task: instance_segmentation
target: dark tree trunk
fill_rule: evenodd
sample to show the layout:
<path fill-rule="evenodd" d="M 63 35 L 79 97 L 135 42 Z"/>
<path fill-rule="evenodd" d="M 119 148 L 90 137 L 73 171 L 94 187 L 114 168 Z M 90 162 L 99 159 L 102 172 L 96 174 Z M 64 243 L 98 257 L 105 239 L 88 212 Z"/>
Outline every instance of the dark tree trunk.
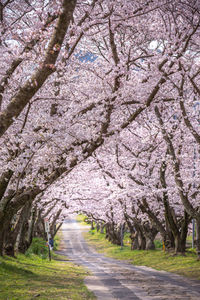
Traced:
<path fill-rule="evenodd" d="M 130 235 L 131 241 L 131 250 L 139 250 L 139 247 L 138 234 L 136 231 L 132 231 Z"/>
<path fill-rule="evenodd" d="M 154 241 L 156 236 L 158 232 L 158 231 L 155 226 L 154 226 L 149 223 L 145 223 L 143 226 L 145 238 L 146 238 L 146 250 L 155 250 L 155 246 Z"/>
<path fill-rule="evenodd" d="M 145 250 L 146 248 L 146 239 L 142 231 L 143 230 L 139 230 L 138 236 L 139 246 L 139 250 Z"/>
<path fill-rule="evenodd" d="M 25 253 L 30 245 L 28 244 L 27 237 L 27 232 L 29 228 L 28 224 L 28 220 L 27 220 L 24 222 L 23 223 L 20 234 L 20 238 L 18 246 L 18 252 L 25 254 Z"/>
<path fill-rule="evenodd" d="M 3 243 L 4 237 L 3 236 L 3 232 L 4 231 L 0 230 L 0 256 L 3 256 Z M 0 225 L 1 227 L 1 223 Z"/>
<path fill-rule="evenodd" d="M 100 230 L 100 226 L 99 222 L 96 222 L 96 229 L 98 233 Z"/>
<path fill-rule="evenodd" d="M 19 238 L 18 247 L 18 251 L 21 253 L 25 254 L 26 250 L 27 251 L 31 244 L 32 240 L 32 236 L 35 219 L 36 213 L 34 209 L 33 210 L 31 214 L 31 205 L 29 206 L 27 206 L 23 213 L 23 217 L 22 215 L 23 220 L 18 237 Z"/>
<path fill-rule="evenodd" d="M 94 221 L 92 219 L 91 224 L 91 230 L 94 230 L 95 229 L 94 225 Z"/>
<path fill-rule="evenodd" d="M 131 250 L 138 250 L 140 249 L 139 242 L 139 234 L 137 230 L 137 225 L 135 226 L 136 221 L 137 223 L 137 219 L 135 218 L 130 217 L 125 210 L 124 216 L 126 221 L 126 223 L 128 227 L 130 232 L 131 246 Z"/>
<path fill-rule="evenodd" d="M 164 245 L 166 250 L 168 251 L 172 251 L 173 250 L 174 252 L 175 247 L 175 243 L 174 236 L 172 232 L 169 224 L 167 219 L 165 217 L 165 226 L 166 228 L 163 241 L 164 241 Z"/>
<path fill-rule="evenodd" d="M 1 200 L 1 204 L 2 202 L 6 203 L 1 211 L 0 216 L 0 236 L 4 235 L 3 236 L 3 253 L 5 250 L 5 254 L 9 255 L 14 256 L 14 248 L 17 236 L 19 231 L 19 226 L 21 221 L 20 219 L 18 223 L 15 227 L 14 225 L 10 223 L 13 222 L 13 217 L 27 204 L 32 202 L 40 191 L 41 190 L 37 187 L 33 188 L 29 188 L 25 190 L 23 190 L 23 188 L 19 190 L 17 194 L 13 194 L 12 190 L 10 194 L 10 195 Z"/>
<path fill-rule="evenodd" d="M 14 257 L 15 253 L 14 249 L 16 240 L 16 235 L 14 233 L 13 228 L 11 224 L 11 220 L 8 220 L 8 221 L 4 223 L 3 230 L 4 231 L 3 236 L 3 254 L 5 255 Z"/>
<path fill-rule="evenodd" d="M 62 209 L 59 209 L 55 216 L 54 216 L 50 226 L 50 233 L 52 238 L 54 238 L 55 235 L 57 231 L 56 230 L 56 223 L 59 218 L 62 211 Z"/>
<path fill-rule="evenodd" d="M 179 225 L 175 218 L 174 223 L 173 221 L 171 229 L 174 237 L 175 248 L 175 252 L 176 254 L 179 253 L 183 254 L 185 253 L 186 245 L 186 241 L 188 229 L 189 221 L 190 223 L 191 219 L 187 213 L 188 212 L 184 211 L 184 216 L 183 216 L 181 221 L 178 223 L 180 223 Z"/>
<path fill-rule="evenodd" d="M 41 211 L 38 211 L 36 220 L 33 233 L 33 237 L 39 237 L 43 239 L 46 239 L 45 227 L 43 218 L 41 216 Z"/>
<path fill-rule="evenodd" d="M 169 251 L 173 249 L 174 249 L 174 238 L 170 231 L 167 221 L 164 227 L 164 220 L 162 223 L 149 207 L 147 202 L 145 198 L 143 198 L 143 202 L 141 203 L 140 204 L 140 208 L 142 212 L 147 214 L 151 223 L 157 228 L 158 232 L 160 232 L 162 239 L 164 247 L 164 250 Z"/>
<path fill-rule="evenodd" d="M 8 224 L 7 228 L 8 230 L 6 234 L 5 235 L 4 251 L 6 255 L 13 256 L 14 256 L 15 252 L 15 246 L 17 238 L 21 230 L 22 232 L 21 237 L 22 241 L 25 240 L 25 237 L 28 231 L 28 219 L 29 219 L 32 202 L 33 201 L 28 201 L 30 202 L 27 202 L 21 210 L 21 211 L 19 215 L 15 224 L 11 224 L 11 219 L 10 222 Z"/>
<path fill-rule="evenodd" d="M 196 242 L 197 256 L 197 260 L 199 260 L 200 262 L 200 217 L 199 215 L 196 219 Z"/>
<path fill-rule="evenodd" d="M 106 237 L 112 244 L 121 245 L 121 232 L 119 228 L 114 228 L 116 227 L 114 223 L 110 224 L 112 223 L 107 223 L 106 226 Z"/>
<path fill-rule="evenodd" d="M 100 224 L 100 233 L 103 234 L 104 234 L 104 231 L 105 225 L 102 221 Z"/>

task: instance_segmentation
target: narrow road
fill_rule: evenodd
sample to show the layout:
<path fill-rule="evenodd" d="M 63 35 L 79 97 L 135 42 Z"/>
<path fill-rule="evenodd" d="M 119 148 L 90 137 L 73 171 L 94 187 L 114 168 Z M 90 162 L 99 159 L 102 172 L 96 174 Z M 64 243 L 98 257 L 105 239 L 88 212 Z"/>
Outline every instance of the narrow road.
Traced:
<path fill-rule="evenodd" d="M 92 290 L 99 300 L 116 300 L 120 299 L 127 300 L 170 300 L 174 299 L 187 300 L 200 300 L 200 281 L 190 280 L 177 275 L 161 271 L 157 271 L 153 269 L 145 267 L 134 266 L 125 262 L 105 257 L 105 256 L 96 252 L 92 248 L 88 246 L 81 233 L 84 228 L 79 225 L 75 220 L 70 219 L 65 221 L 62 227 L 64 242 L 64 248 L 60 254 L 67 255 L 70 260 L 76 263 L 84 266 L 89 269 L 92 274 L 86 278 L 85 282 L 89 289 Z"/>

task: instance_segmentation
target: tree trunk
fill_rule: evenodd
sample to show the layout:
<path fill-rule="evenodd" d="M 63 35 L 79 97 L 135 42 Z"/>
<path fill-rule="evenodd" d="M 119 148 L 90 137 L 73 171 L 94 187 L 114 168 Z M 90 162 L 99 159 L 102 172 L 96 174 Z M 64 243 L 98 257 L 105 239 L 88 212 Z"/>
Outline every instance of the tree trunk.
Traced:
<path fill-rule="evenodd" d="M 14 256 L 15 252 L 15 246 L 18 235 L 21 230 L 23 231 L 22 236 L 24 240 L 26 233 L 28 230 L 28 219 L 30 214 L 31 204 L 32 206 L 32 201 L 28 201 L 21 210 L 20 214 L 17 219 L 15 223 L 12 224 L 11 222 L 13 218 L 13 216 L 7 224 L 5 228 L 7 228 L 7 231 L 5 235 L 4 247 L 4 251 L 6 255 L 10 256 Z"/>
<path fill-rule="evenodd" d="M 0 114 L 0 136 L 2 136 L 6 131 L 13 123 L 15 118 L 17 118 L 31 99 L 38 91 L 43 85 L 48 78 L 54 71 L 50 66 L 55 64 L 65 37 L 67 31 L 71 21 L 73 19 L 73 15 L 76 5 L 77 0 L 64 0 L 60 14 L 54 31 L 48 44 L 47 50 L 39 68 L 35 71 L 31 77 L 31 80 L 27 80 L 23 86 L 19 89 L 9 102 L 7 106 Z M 33 84 L 34 80 L 38 84 Z M 55 49 L 56 45 L 60 47 Z"/>
<path fill-rule="evenodd" d="M 3 246 L 5 253 L 5 254 L 9 255 L 14 256 L 14 248 L 18 233 L 19 233 L 20 225 L 23 219 L 23 218 L 19 219 L 16 226 L 14 226 L 10 223 L 13 221 L 13 218 L 22 208 L 25 209 L 26 205 L 31 205 L 36 196 L 40 191 L 41 190 L 37 187 L 33 188 L 29 188 L 24 191 L 23 189 L 15 195 L 13 197 L 12 192 L 10 198 L 11 196 L 12 201 L 7 201 L 6 205 L 3 210 L 1 215 L 0 222 L 2 225 L 0 229 L 0 235 L 3 234 Z M 2 234 L 1 232 L 2 230 L 3 232 Z"/>
<path fill-rule="evenodd" d="M 155 250 L 155 246 L 154 241 L 156 236 L 158 232 L 158 231 L 155 227 L 148 223 L 149 224 L 144 224 L 144 233 L 146 240 L 146 250 Z"/>
<path fill-rule="evenodd" d="M 139 246 L 139 250 L 145 250 L 146 248 L 146 239 L 142 231 L 143 230 L 139 230 L 138 235 Z"/>
<path fill-rule="evenodd" d="M 25 254 L 25 253 L 28 249 L 29 248 L 32 241 L 32 237 L 36 214 L 35 210 L 34 209 L 31 214 L 31 207 L 32 206 L 29 206 L 24 212 L 22 217 L 24 219 L 22 224 L 20 230 L 18 237 L 19 237 L 19 242 L 17 248 L 17 250 L 21 253 Z M 30 213 L 31 215 L 31 219 L 30 217 Z M 29 222 L 29 218 L 30 220 Z"/>
<path fill-rule="evenodd" d="M 50 225 L 50 233 L 52 238 L 54 238 L 54 237 L 56 233 L 56 223 L 59 218 L 62 211 L 62 209 L 59 209 L 56 214 L 53 218 L 53 219 Z"/>
<path fill-rule="evenodd" d="M 126 211 L 125 211 L 124 215 L 126 222 L 126 223 L 128 227 L 130 232 L 131 246 L 131 250 L 138 250 L 140 249 L 139 240 L 139 235 L 138 228 L 136 222 L 137 224 L 137 220 L 136 218 L 132 218 L 128 215 Z"/>
<path fill-rule="evenodd" d="M 185 210 L 184 212 L 184 216 L 181 226 L 180 243 L 181 253 L 183 253 L 184 255 L 186 248 L 186 242 L 188 231 L 188 226 L 191 221 L 191 218 Z"/>
<path fill-rule="evenodd" d="M 119 228 L 115 228 L 115 224 L 112 224 L 110 223 L 106 225 L 106 238 L 113 244 L 117 245 L 121 245 L 121 230 L 120 232 Z"/>
<path fill-rule="evenodd" d="M 100 230 L 100 225 L 98 221 L 96 224 L 96 229 L 98 233 Z"/>
<path fill-rule="evenodd" d="M 131 240 L 131 250 L 139 250 L 139 247 L 138 234 L 136 231 L 132 231 L 134 232 L 131 232 L 130 236 Z"/>
<path fill-rule="evenodd" d="M 142 212 L 148 215 L 150 221 L 157 229 L 161 235 L 165 250 L 169 251 L 173 248 L 174 244 L 174 239 L 169 230 L 167 222 L 165 222 L 165 226 L 164 227 L 164 222 L 160 221 L 156 215 L 149 207 L 146 198 L 143 198 L 142 201 L 139 206 Z"/>
<path fill-rule="evenodd" d="M 15 235 L 13 233 L 13 228 L 11 224 L 11 220 L 8 219 L 8 221 L 4 223 L 3 230 L 3 254 L 5 255 L 14 257 L 15 251 L 14 253 L 14 248 L 16 240 Z"/>
<path fill-rule="evenodd" d="M 102 221 L 100 224 L 100 233 L 103 234 L 104 234 L 105 223 L 104 225 Z"/>
<path fill-rule="evenodd" d="M 0 230 L 0 256 L 3 256 L 3 238 L 4 240 L 3 236 L 3 232 L 4 231 Z M 0 226 L 1 226 L 1 225 L 0 224 Z"/>
<path fill-rule="evenodd" d="M 43 218 L 41 216 L 41 211 L 38 211 L 37 217 L 34 228 L 33 237 L 39 237 L 45 239 L 46 239 L 45 227 Z"/>
<path fill-rule="evenodd" d="M 200 217 L 199 215 L 196 219 L 196 242 L 197 256 L 197 260 L 200 261 Z"/>
<path fill-rule="evenodd" d="M 91 224 L 91 230 L 94 230 L 95 229 L 94 225 L 94 221 L 92 219 Z"/>

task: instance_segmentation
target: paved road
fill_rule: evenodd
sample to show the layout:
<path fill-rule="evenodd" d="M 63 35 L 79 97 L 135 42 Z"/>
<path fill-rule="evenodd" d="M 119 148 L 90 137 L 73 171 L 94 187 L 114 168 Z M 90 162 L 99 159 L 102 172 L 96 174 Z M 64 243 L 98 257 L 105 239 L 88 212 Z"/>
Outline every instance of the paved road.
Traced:
<path fill-rule="evenodd" d="M 137 267 L 121 261 L 105 257 L 104 255 L 98 253 L 87 245 L 81 233 L 83 229 L 75 220 L 69 219 L 63 224 L 62 229 L 64 240 L 64 247 L 61 254 L 67 255 L 69 259 L 76 263 L 84 266 L 91 271 L 92 275 L 86 278 L 85 282 L 89 289 L 92 290 L 99 300 L 116 300 L 120 299 L 127 300 L 168 300 L 176 299 L 185 300 L 200 300 L 200 281 L 189 280 L 177 275 L 161 271 L 156 271 L 150 268 L 144 267 Z"/>

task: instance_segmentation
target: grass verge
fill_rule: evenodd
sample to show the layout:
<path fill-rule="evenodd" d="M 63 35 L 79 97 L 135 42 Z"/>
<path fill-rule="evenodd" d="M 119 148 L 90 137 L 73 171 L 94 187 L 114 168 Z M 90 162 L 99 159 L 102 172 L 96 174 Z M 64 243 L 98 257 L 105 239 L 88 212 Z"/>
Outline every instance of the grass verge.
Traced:
<path fill-rule="evenodd" d="M 200 262 L 196 260 L 196 254 L 192 251 L 188 251 L 185 256 L 173 256 L 172 254 L 164 253 L 161 249 L 153 250 L 137 250 L 131 251 L 130 246 L 126 244 L 121 250 L 120 246 L 113 245 L 105 239 L 105 234 L 100 233 L 95 230 L 91 230 L 83 234 L 85 238 L 91 246 L 95 247 L 98 252 L 103 253 L 107 256 L 117 259 L 123 260 L 127 260 L 131 263 L 135 265 L 146 266 L 151 267 L 155 269 L 160 270 L 171 272 L 188 277 L 200 280 Z"/>
<path fill-rule="evenodd" d="M 17 258 L 5 257 L 4 258 L 0 257 L 0 300 L 17 300 L 19 299 L 28 300 L 36 298 L 42 300 L 57 299 L 61 300 L 64 299 L 71 300 L 96 299 L 90 291 L 86 287 L 83 282 L 84 279 L 87 273 L 84 268 L 75 265 L 66 260 L 66 258 L 54 255 L 56 259 L 49 262 L 48 260 L 33 254 L 26 256 L 18 254 Z"/>
<path fill-rule="evenodd" d="M 87 225 L 90 223 L 87 223 L 87 219 L 88 219 L 85 215 L 81 214 L 79 214 L 76 216 L 76 220 L 79 224 L 83 225 Z"/>

